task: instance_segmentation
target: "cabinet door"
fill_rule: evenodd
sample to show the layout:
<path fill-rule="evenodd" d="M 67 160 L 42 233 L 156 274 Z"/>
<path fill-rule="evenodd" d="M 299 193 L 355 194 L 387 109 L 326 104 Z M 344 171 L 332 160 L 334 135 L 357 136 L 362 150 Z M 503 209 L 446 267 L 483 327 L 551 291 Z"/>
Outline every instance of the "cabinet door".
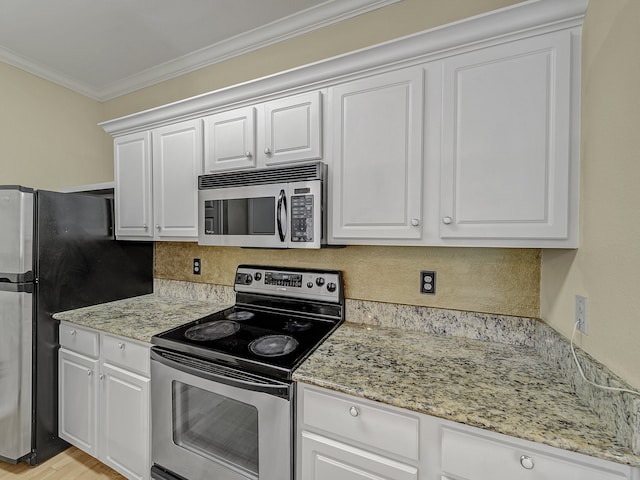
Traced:
<path fill-rule="evenodd" d="M 204 137 L 205 173 L 209 173 L 222 170 L 256 167 L 256 111 L 254 107 L 246 107 L 212 115 L 204 119 Z"/>
<path fill-rule="evenodd" d="M 570 195 L 577 195 L 577 184 L 570 186 L 570 180 L 577 175 L 572 155 L 577 159 L 577 150 L 570 145 L 572 126 L 571 99 L 571 33 L 565 31 L 462 54 L 444 60 L 443 93 L 443 133 L 441 181 L 440 237 L 448 238 L 568 239 L 570 213 Z"/>
<path fill-rule="evenodd" d="M 130 479 L 141 479 L 149 477 L 150 467 L 150 412 L 149 379 L 126 371 L 108 364 L 102 364 L 101 374 L 100 459 Z"/>
<path fill-rule="evenodd" d="M 373 76 L 330 88 L 328 93 L 332 134 L 330 141 L 332 154 L 330 236 L 336 243 L 358 243 L 362 240 L 399 239 L 420 239 L 422 234 L 421 221 L 422 155 L 424 76 L 423 68 L 416 67 Z"/>
<path fill-rule="evenodd" d="M 152 217 L 151 148 L 149 132 L 139 132 L 114 139 L 116 233 L 116 237 L 153 237 L 152 225 L 153 221 Z"/>
<path fill-rule="evenodd" d="M 529 448 L 518 445 L 489 439 L 480 435 L 444 428 L 442 447 L 442 470 L 454 478 L 462 478 L 470 480 L 622 480 L 629 478 L 625 474 L 614 469 L 621 470 L 621 465 L 611 464 L 607 467 L 599 466 L 595 463 L 608 463 L 582 456 L 580 460 L 569 460 L 570 453 L 558 450 L 552 454 L 543 453 L 534 446 Z"/>
<path fill-rule="evenodd" d="M 297 161 L 318 159 L 322 157 L 321 132 L 322 121 L 321 116 L 321 93 L 316 91 L 311 93 L 275 100 L 264 104 L 264 125 L 259 127 L 264 134 L 260 138 L 259 156 L 264 159 L 260 163 L 268 166 L 278 164 Z"/>
<path fill-rule="evenodd" d="M 59 378 L 59 403 L 58 407 L 59 421 L 59 436 L 79 448 L 93 456 L 97 456 L 97 413 L 98 409 L 97 380 L 98 361 L 61 348 L 59 352 L 58 364 Z"/>
<path fill-rule="evenodd" d="M 301 480 L 418 480 L 417 468 L 356 448 L 310 432 L 302 431 L 301 451 Z"/>
<path fill-rule="evenodd" d="M 153 147 L 153 166 L 155 235 L 156 239 L 192 240 L 197 238 L 198 207 L 197 202 L 197 176 L 202 173 L 203 154 L 202 145 L 202 124 L 200 120 L 192 120 L 156 129 L 152 131 Z"/>

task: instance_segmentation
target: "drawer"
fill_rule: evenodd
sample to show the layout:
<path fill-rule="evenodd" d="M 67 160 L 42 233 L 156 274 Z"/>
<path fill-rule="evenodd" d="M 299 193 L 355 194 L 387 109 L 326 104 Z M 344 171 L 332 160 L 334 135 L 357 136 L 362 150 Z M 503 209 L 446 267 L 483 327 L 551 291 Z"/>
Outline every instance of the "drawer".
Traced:
<path fill-rule="evenodd" d="M 305 425 L 328 432 L 378 449 L 414 460 L 418 460 L 419 444 L 419 420 L 417 416 L 406 414 L 382 407 L 347 396 L 339 396 L 329 395 L 310 389 L 304 388 L 304 406 L 303 421 Z"/>
<path fill-rule="evenodd" d="M 539 450 L 525 448 L 485 437 L 444 427 L 443 432 L 442 455 L 442 469 L 444 473 L 443 479 L 460 480 L 552 480 L 558 479 L 567 480 L 622 480 L 629 477 L 621 473 L 606 468 L 588 463 L 589 459 L 585 456 L 585 461 L 573 461 L 561 456 L 567 452 L 558 451 L 558 456 L 543 453 Z"/>
<path fill-rule="evenodd" d="M 303 431 L 301 435 L 301 479 L 332 480 L 338 479 L 361 480 L 418 480 L 418 469 L 414 466 L 404 464 L 310 432 Z"/>
<path fill-rule="evenodd" d="M 150 373 L 150 346 L 138 343 L 132 340 L 121 337 L 104 334 L 102 338 L 102 357 L 105 363 L 110 363 L 143 375 L 149 377 Z"/>
<path fill-rule="evenodd" d="M 61 346 L 69 350 L 77 352 L 96 359 L 99 355 L 99 334 L 97 331 L 86 329 L 67 323 L 61 323 L 59 327 L 59 342 Z"/>

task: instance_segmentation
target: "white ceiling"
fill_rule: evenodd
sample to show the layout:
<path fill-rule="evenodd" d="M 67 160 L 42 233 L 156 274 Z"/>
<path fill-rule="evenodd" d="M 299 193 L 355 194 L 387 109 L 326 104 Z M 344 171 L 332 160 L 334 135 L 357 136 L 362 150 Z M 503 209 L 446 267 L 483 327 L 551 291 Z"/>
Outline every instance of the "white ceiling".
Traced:
<path fill-rule="evenodd" d="M 0 0 L 0 60 L 97 100 L 106 100 L 215 63 L 232 57 L 401 0 Z"/>

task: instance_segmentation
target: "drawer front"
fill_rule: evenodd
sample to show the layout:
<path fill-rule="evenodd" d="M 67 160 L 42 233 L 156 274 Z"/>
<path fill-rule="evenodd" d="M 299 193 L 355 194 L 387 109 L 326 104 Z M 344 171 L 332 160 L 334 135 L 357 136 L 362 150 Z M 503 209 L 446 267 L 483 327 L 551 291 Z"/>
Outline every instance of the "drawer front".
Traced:
<path fill-rule="evenodd" d="M 628 478 L 624 474 L 579 462 L 549 455 L 536 451 L 455 430 L 443 428 L 442 461 L 443 479 L 451 478 L 458 480 L 586 480 L 622 480 Z"/>
<path fill-rule="evenodd" d="M 67 349 L 96 359 L 99 355 L 99 332 L 82 328 L 81 328 L 71 324 L 61 323 L 59 329 L 59 342 L 61 346 Z"/>
<path fill-rule="evenodd" d="M 301 447 L 301 479 L 328 480 L 418 480 L 418 471 L 416 467 L 398 462 L 309 432 L 302 432 Z"/>
<path fill-rule="evenodd" d="M 110 363 L 140 374 L 149 377 L 150 373 L 150 347 L 122 337 L 114 336 L 105 334 L 103 337 L 102 347 L 103 351 L 103 358 L 105 362 Z"/>
<path fill-rule="evenodd" d="M 329 395 L 305 388 L 304 393 L 304 409 L 303 420 L 305 425 L 347 438 L 378 449 L 414 460 L 418 460 L 419 442 L 419 420 L 417 416 L 405 414 L 374 406 L 368 403 L 345 397 Z"/>

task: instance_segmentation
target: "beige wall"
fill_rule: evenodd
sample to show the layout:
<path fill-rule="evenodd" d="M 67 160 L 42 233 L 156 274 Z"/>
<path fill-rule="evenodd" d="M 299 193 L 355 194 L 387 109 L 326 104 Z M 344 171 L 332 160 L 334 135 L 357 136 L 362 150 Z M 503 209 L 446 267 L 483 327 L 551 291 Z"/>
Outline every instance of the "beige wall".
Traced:
<path fill-rule="evenodd" d="M 536 249 L 498 249 L 352 246 L 317 250 L 261 250 L 226 247 L 200 247 L 193 243 L 157 243 L 155 276 L 159 278 L 232 285 L 237 265 L 242 263 L 298 267 L 338 269 L 344 272 L 345 294 L 348 298 L 521 316 L 537 316 L 539 308 L 539 281 L 540 251 Z M 436 270 L 437 290 L 436 295 L 419 294 L 420 270 Z M 192 275 L 192 258 L 200 258 L 202 262 L 202 275 Z"/>
<path fill-rule="evenodd" d="M 113 181 L 113 164 L 110 138 L 96 125 L 101 118 L 103 106 L 97 102 L 0 62 L 0 184 L 20 184 L 37 188 L 52 189 L 76 185 Z"/>
<path fill-rule="evenodd" d="M 521 0 L 403 0 L 395 4 L 292 39 L 229 60 L 207 68 L 117 98 L 105 103 L 105 120 L 114 118 L 257 78 L 414 33 L 516 3 Z"/>
<path fill-rule="evenodd" d="M 640 2 L 636 0 L 590 0 L 584 28 L 583 50 L 582 137 L 580 248 L 576 251 L 543 251 L 541 301 L 542 317 L 551 325 L 567 335 L 571 334 L 575 293 L 587 296 L 589 303 L 589 335 L 579 338 L 579 345 L 636 387 L 640 389 L 640 311 L 636 302 L 640 300 L 640 61 L 638 50 L 640 43 Z"/>

